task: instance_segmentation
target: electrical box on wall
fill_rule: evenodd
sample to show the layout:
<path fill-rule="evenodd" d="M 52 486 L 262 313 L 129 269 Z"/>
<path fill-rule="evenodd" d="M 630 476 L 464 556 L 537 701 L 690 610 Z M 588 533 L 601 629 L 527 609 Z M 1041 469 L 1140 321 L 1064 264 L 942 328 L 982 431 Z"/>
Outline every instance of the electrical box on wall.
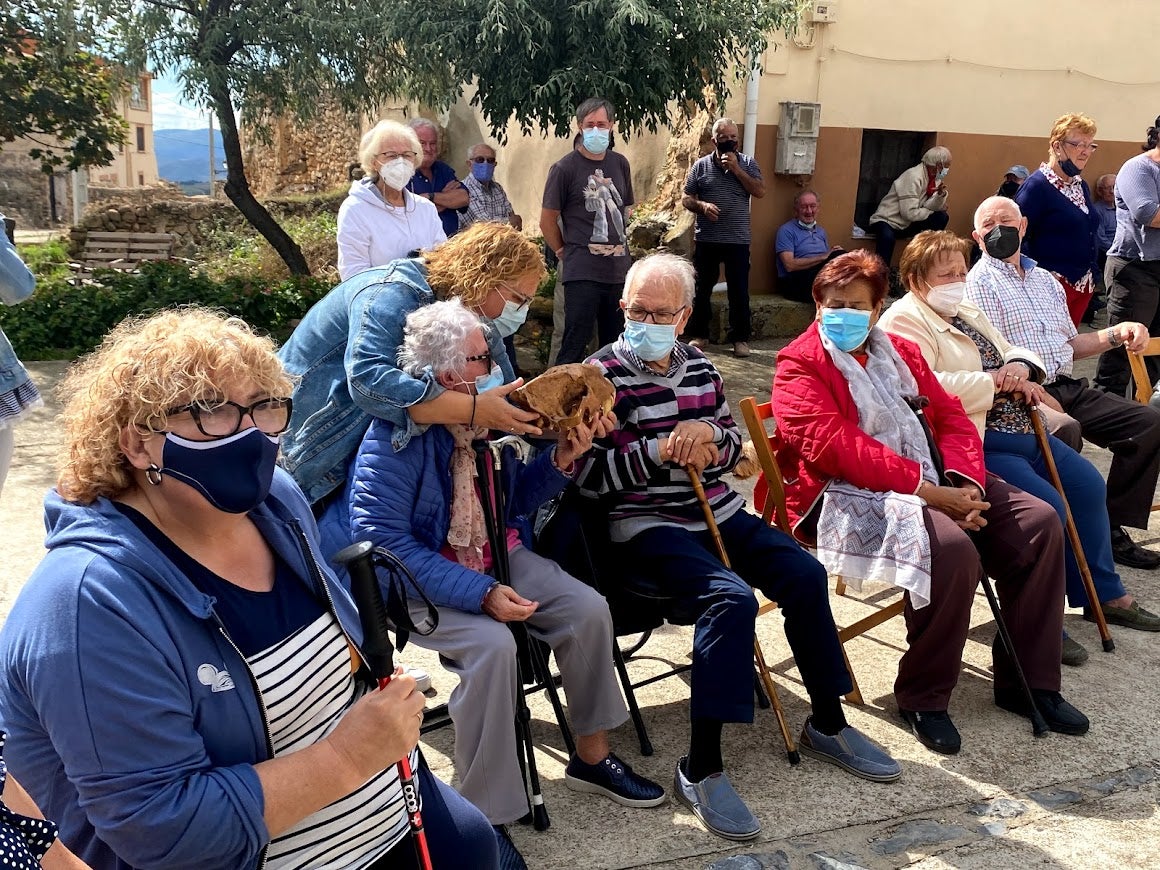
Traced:
<path fill-rule="evenodd" d="M 809 21 L 812 23 L 832 23 L 838 21 L 838 5 L 837 0 L 815 0 L 812 5 L 809 11 Z"/>
<path fill-rule="evenodd" d="M 778 130 L 774 172 L 778 174 L 795 175 L 808 175 L 813 173 L 815 164 L 817 141 L 820 129 L 820 103 L 782 102 Z"/>

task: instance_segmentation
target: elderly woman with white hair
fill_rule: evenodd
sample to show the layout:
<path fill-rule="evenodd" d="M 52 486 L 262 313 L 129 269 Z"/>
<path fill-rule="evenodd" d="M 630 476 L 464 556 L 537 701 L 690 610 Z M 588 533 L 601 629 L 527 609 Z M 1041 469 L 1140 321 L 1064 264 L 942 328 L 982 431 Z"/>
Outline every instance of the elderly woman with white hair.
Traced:
<path fill-rule="evenodd" d="M 366 433 L 342 495 L 329 505 L 319 525 L 329 552 L 352 538 L 386 547 L 404 561 L 428 597 L 440 608 L 439 625 L 431 635 L 413 638 L 414 644 L 438 651 L 443 664 L 461 680 L 448 701 L 455 728 L 455 768 L 461 794 L 481 809 L 495 827 L 514 822 L 528 811 L 513 727 L 518 686 L 515 641 L 505 622 L 525 621 L 530 634 L 548 644 L 555 653 L 577 739 L 577 753 L 568 764 L 564 776 L 571 789 L 604 795 L 627 807 L 652 807 L 664 802 L 664 789 L 636 773 L 610 751 L 607 732 L 628 718 L 613 672 L 611 620 L 606 602 L 597 592 L 530 550 L 530 518 L 539 506 L 563 490 L 595 437 L 612 432 L 616 418 L 604 414 L 590 426 L 582 424 L 559 436 L 555 445 L 524 464 L 506 450 L 502 478 L 491 482 L 506 492 L 510 586 L 486 574 L 491 563 L 472 441 L 488 438 L 487 428 L 460 424 L 432 425 L 397 451 L 391 445 L 393 423 L 375 418 Z M 480 318 L 456 299 L 429 303 L 409 315 L 398 363 L 411 376 L 429 371 L 446 390 L 475 396 L 502 384 L 502 374 L 491 357 Z M 502 829 L 497 830 L 505 868 L 523 864 Z"/>
<path fill-rule="evenodd" d="M 382 120 L 362 137 L 359 149 L 359 160 L 365 175 L 352 183 L 348 196 L 339 209 L 337 234 L 339 274 L 343 280 L 375 266 L 385 265 L 412 252 L 433 247 L 447 238 L 434 203 L 406 189 L 422 159 L 420 140 L 412 128 L 391 120 Z"/>
<path fill-rule="evenodd" d="M 877 253 L 889 267 L 892 261 L 896 240 L 902 238 L 910 238 L 925 230 L 944 230 L 948 224 L 947 200 L 948 194 L 945 179 L 950 169 L 952 156 L 950 150 L 943 146 L 934 146 L 924 153 L 919 164 L 906 170 L 895 180 L 870 219 L 868 229 L 875 236 Z"/>

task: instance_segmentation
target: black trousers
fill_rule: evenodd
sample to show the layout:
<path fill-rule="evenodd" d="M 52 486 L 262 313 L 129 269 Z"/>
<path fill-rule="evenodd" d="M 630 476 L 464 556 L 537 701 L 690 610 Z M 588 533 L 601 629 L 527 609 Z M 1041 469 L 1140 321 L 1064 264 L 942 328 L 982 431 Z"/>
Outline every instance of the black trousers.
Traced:
<path fill-rule="evenodd" d="M 1105 270 L 1105 283 L 1108 288 L 1108 324 L 1112 325 L 1127 321 L 1142 323 L 1153 336 L 1160 334 L 1160 261 L 1127 260 L 1108 255 Z M 1095 382 L 1097 388 L 1119 396 L 1126 396 L 1132 379 L 1125 349 L 1121 347 L 1102 352 L 1099 360 Z M 1151 382 L 1155 384 L 1160 375 L 1160 358 L 1148 357 L 1146 361 Z"/>
<path fill-rule="evenodd" d="M 1064 411 L 1080 423 L 1084 438 L 1111 451 L 1113 458 L 1107 479 L 1107 507 L 1111 524 L 1146 528 L 1154 499 L 1158 474 L 1160 470 L 1160 410 L 1090 387 L 1086 379 L 1078 380 L 1062 376 L 1046 386 L 1047 391 L 1059 402 Z"/>
<path fill-rule="evenodd" d="M 736 244 L 696 242 L 693 260 L 697 275 L 697 286 L 693 310 L 686 331 L 689 338 L 708 338 L 711 315 L 711 295 L 719 273 L 719 267 L 724 264 L 729 307 L 729 330 L 726 341 L 730 343 L 749 341 L 751 334 L 749 288 L 750 244 Z"/>
<path fill-rule="evenodd" d="M 823 267 L 833 259 L 846 252 L 841 248 L 830 253 L 825 260 L 815 265 L 800 270 L 789 272 L 785 275 L 777 278 L 777 290 L 780 295 L 794 301 L 813 303 L 812 287 L 816 277 Z"/>
<path fill-rule="evenodd" d="M 889 268 L 892 264 L 893 253 L 897 239 L 910 238 L 925 230 L 944 230 L 947 226 L 950 218 L 947 211 L 934 211 L 926 218 L 920 221 L 915 221 L 903 229 L 899 230 L 884 222 L 871 223 L 868 229 L 875 237 L 876 253 L 880 256 Z"/>
<path fill-rule="evenodd" d="M 586 349 L 595 326 L 600 347 L 609 344 L 618 338 L 624 327 L 624 318 L 619 305 L 624 283 L 610 283 L 582 280 L 565 282 L 565 322 L 564 333 L 556 362 L 557 365 L 582 362 L 586 355 Z"/>

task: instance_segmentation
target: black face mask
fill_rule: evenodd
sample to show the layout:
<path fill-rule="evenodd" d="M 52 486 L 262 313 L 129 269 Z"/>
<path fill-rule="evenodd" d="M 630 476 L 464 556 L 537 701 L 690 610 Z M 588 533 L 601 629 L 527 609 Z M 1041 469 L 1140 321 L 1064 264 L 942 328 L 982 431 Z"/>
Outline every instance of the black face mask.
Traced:
<path fill-rule="evenodd" d="M 1057 155 L 1059 159 L 1059 166 L 1061 171 L 1070 177 L 1079 177 L 1083 170 L 1079 167 L 1065 154 Z"/>
<path fill-rule="evenodd" d="M 737 142 L 734 140 L 723 140 L 716 143 L 717 152 L 720 154 L 735 152 L 737 147 Z"/>
<path fill-rule="evenodd" d="M 996 259 L 1005 260 L 1018 251 L 1020 246 L 1019 230 L 1015 227 L 1003 225 L 997 225 L 983 237 L 984 246 L 987 253 Z"/>
<path fill-rule="evenodd" d="M 1013 199 L 1018 191 L 1020 186 L 1017 182 L 1008 182 L 1004 181 L 1000 186 L 998 190 L 998 195 Z"/>

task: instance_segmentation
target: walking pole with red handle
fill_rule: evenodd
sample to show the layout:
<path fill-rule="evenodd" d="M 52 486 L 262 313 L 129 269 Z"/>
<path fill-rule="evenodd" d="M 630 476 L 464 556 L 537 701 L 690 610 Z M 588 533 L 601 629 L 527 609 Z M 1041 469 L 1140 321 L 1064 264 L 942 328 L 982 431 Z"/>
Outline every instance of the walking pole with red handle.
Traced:
<path fill-rule="evenodd" d="M 356 605 L 363 631 L 362 652 L 371 671 L 378 680 L 380 690 L 389 684 L 394 673 L 393 655 L 394 648 L 389 635 L 386 609 L 375 571 L 373 544 L 363 541 L 345 548 L 332 559 L 345 567 L 350 578 L 352 596 Z M 410 763 L 410 757 L 407 753 L 398 761 L 399 778 L 411 832 L 421 870 L 433 870 L 418 799 L 418 789 Z"/>

